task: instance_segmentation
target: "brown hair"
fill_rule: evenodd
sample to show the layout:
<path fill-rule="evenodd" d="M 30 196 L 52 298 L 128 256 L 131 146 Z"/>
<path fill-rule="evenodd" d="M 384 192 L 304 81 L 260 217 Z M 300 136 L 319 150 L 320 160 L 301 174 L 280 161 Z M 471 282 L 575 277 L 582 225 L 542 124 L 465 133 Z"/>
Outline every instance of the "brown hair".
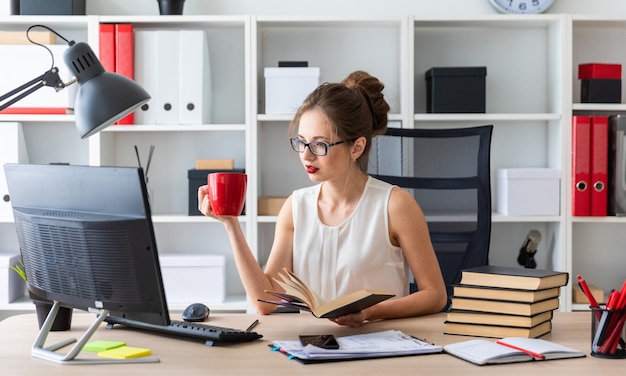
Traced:
<path fill-rule="evenodd" d="M 315 109 L 321 110 L 327 117 L 339 139 L 351 144 L 359 137 L 366 137 L 366 145 L 362 155 L 358 159 L 359 167 L 363 173 L 367 173 L 370 149 L 372 137 L 384 133 L 387 128 L 388 120 L 388 113 L 390 108 L 383 95 L 384 84 L 377 78 L 363 71 L 354 71 L 340 83 L 325 83 L 316 88 L 305 100 L 297 112 L 290 126 L 290 134 L 295 136 L 301 116 L 306 112 Z"/>

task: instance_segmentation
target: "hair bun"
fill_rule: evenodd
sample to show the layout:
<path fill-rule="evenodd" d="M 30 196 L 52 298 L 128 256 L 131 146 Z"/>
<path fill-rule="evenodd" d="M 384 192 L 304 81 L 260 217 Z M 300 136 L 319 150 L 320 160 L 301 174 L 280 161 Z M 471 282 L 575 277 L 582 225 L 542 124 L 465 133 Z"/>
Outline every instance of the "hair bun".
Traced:
<path fill-rule="evenodd" d="M 377 78 L 364 71 L 354 71 L 344 79 L 343 83 L 349 88 L 358 89 L 365 95 L 372 112 L 374 119 L 372 127 L 375 135 L 384 133 L 387 127 L 388 119 L 388 113 L 390 108 L 383 95 L 384 84 Z"/>

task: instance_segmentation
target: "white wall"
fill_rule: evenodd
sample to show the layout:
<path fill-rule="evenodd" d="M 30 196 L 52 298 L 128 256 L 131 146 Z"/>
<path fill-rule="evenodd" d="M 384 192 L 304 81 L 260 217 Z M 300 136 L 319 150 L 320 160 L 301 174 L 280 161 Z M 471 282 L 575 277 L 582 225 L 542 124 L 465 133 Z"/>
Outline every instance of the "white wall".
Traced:
<path fill-rule="evenodd" d="M 260 14 L 273 15 L 288 14 L 311 15 L 392 15 L 405 14 L 438 15 L 444 16 L 459 14 L 463 15 L 474 14 L 490 14 L 494 12 L 488 4 L 488 0 L 186 0 L 184 14 Z M 97 15 L 158 15 L 158 10 L 157 0 L 86 0 L 88 14 Z M 618 16 L 626 16 L 626 0 L 557 0 L 548 13 L 595 14 L 608 14 Z M 0 15 L 8 15 L 10 0 L 0 0 Z"/>

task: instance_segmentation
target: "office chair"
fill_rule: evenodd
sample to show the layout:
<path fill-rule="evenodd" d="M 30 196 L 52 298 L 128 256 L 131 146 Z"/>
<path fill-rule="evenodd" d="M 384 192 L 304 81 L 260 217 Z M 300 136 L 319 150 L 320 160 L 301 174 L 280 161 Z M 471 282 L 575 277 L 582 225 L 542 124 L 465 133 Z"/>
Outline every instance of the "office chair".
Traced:
<path fill-rule="evenodd" d="M 374 138 L 370 158 L 370 175 L 408 190 L 412 193 L 425 213 L 431 238 L 448 292 L 448 303 L 453 290 L 453 285 L 459 283 L 462 269 L 488 264 L 491 223 L 490 148 L 493 125 L 448 129 L 411 129 L 389 128 L 384 135 Z M 420 287 L 411 282 L 411 292 L 417 291 Z"/>

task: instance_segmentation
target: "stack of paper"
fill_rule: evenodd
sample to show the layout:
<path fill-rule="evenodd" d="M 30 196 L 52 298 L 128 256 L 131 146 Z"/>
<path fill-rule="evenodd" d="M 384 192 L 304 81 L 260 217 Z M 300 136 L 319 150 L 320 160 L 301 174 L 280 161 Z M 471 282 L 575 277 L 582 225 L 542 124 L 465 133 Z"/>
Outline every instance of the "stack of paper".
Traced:
<path fill-rule="evenodd" d="M 295 359 L 308 363 L 312 362 L 338 360 L 346 360 L 366 358 L 391 357 L 398 356 L 438 353 L 442 351 L 442 347 L 424 341 L 395 330 L 386 331 L 342 337 L 338 337 L 339 349 L 328 350 L 312 345 L 303 346 L 299 341 L 273 341 L 272 349 L 283 353 Z"/>

